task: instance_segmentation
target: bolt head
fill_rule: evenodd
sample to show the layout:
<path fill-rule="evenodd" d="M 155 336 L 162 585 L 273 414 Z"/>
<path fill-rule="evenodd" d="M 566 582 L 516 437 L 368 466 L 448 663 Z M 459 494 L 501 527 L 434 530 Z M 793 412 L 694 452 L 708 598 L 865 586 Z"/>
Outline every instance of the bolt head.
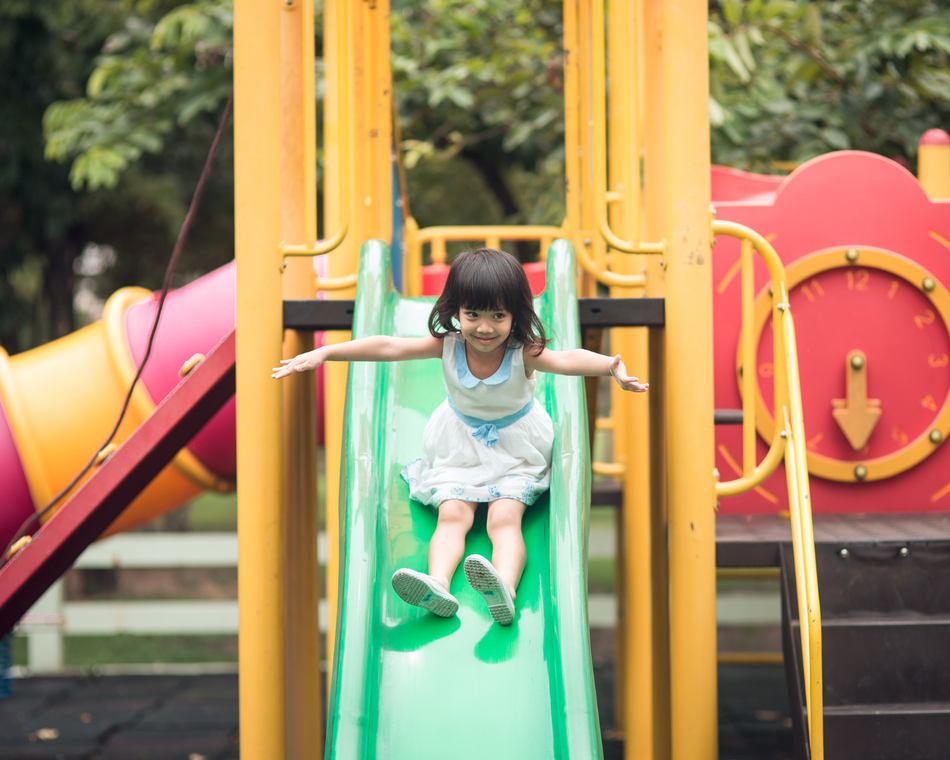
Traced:
<path fill-rule="evenodd" d="M 928 437 L 932 444 L 939 444 L 942 440 L 942 434 L 940 430 L 935 429 L 930 431 Z"/>
<path fill-rule="evenodd" d="M 847 559 L 849 557 L 850 553 L 848 549 L 846 548 L 842 548 L 839 552 L 839 556 L 843 559 Z"/>
<path fill-rule="evenodd" d="M 909 556 L 909 549 L 906 547 L 902 547 L 899 552 L 899 554 L 901 558 L 905 558 Z"/>
<path fill-rule="evenodd" d="M 852 248 L 848 249 L 845 255 L 847 262 L 853 263 L 857 261 L 858 257 L 858 253 L 857 249 Z"/>
<path fill-rule="evenodd" d="M 779 436 L 780 434 L 780 438 L 785 439 L 786 439 L 788 435 L 787 430 L 781 430 Z"/>
<path fill-rule="evenodd" d="M 864 367 L 865 361 L 863 357 L 859 354 L 856 354 L 851 357 L 850 362 L 852 369 L 859 370 Z"/>
<path fill-rule="evenodd" d="M 862 481 L 867 477 L 868 473 L 867 467 L 863 465 L 857 465 L 854 469 L 854 475 L 857 480 Z"/>
<path fill-rule="evenodd" d="M 922 282 L 922 288 L 927 292 L 932 292 L 935 288 L 935 282 L 931 277 L 926 277 Z"/>

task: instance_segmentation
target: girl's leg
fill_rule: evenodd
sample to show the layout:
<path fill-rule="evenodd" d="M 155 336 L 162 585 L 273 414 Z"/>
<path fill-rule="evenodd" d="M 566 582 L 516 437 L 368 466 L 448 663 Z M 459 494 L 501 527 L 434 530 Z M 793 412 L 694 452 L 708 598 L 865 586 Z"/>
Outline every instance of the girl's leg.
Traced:
<path fill-rule="evenodd" d="M 437 526 L 429 545 L 428 564 L 428 574 L 434 578 L 448 590 L 453 576 L 464 554 L 465 537 L 472 526 L 477 503 L 458 500 L 447 500 L 439 506 Z"/>
<path fill-rule="evenodd" d="M 499 499 L 489 504 L 487 518 L 487 531 L 493 545 L 492 564 L 509 587 L 513 600 L 516 596 L 516 592 L 526 563 L 526 549 L 522 533 L 522 519 L 526 506 L 523 502 L 512 499 Z"/>

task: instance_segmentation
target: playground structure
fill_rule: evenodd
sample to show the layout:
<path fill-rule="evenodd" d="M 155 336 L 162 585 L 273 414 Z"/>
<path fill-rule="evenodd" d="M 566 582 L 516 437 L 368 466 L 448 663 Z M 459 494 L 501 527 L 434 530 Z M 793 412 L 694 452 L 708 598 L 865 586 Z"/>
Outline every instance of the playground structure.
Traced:
<path fill-rule="evenodd" d="M 142 422 L 174 386 L 178 366 L 229 334 L 236 306 L 236 464 L 240 475 L 241 744 L 248 757 L 305 757 L 324 741 L 316 715 L 328 710 L 328 757 L 442 754 L 448 736 L 420 748 L 411 707 L 475 683 L 486 702 L 500 697 L 485 679 L 505 680 L 517 734 L 546 756 L 597 757 L 600 749 L 586 629 L 584 567 L 589 472 L 615 476 L 622 487 L 616 726 L 626 737 L 626 757 L 712 758 L 716 752 L 715 504 L 723 516 L 790 511 L 793 561 L 783 554 L 790 628 L 805 634 L 785 650 L 801 658 L 803 706 L 796 735 L 814 758 L 823 756 L 823 683 L 816 564 L 810 514 L 810 487 L 817 512 L 892 511 L 895 498 L 911 498 L 914 511 L 942 509 L 948 379 L 944 377 L 947 299 L 941 255 L 950 231 L 946 204 L 927 199 L 914 177 L 887 160 L 852 154 L 826 156 L 779 180 L 709 167 L 706 65 L 706 6 L 700 3 L 620 2 L 597 3 L 565 2 L 565 97 L 568 215 L 563 228 L 427 228 L 396 218 L 387 3 L 327 2 L 324 21 L 327 88 L 324 115 L 326 241 L 317 241 L 314 112 L 312 6 L 237 0 L 235 23 L 236 292 L 229 267 L 180 292 L 164 339 L 121 437 L 148 434 Z M 396 563 L 420 562 L 432 517 L 411 507 L 395 475 L 397 458 L 411 449 L 439 392 L 437 377 L 418 367 L 325 366 L 329 633 L 327 644 L 329 706 L 320 705 L 317 607 L 315 426 L 313 377 L 297 376 L 277 385 L 265 374 L 277 355 L 292 356 L 312 346 L 312 327 L 347 327 L 330 302 L 313 301 L 318 289 L 352 306 L 355 334 L 419 334 L 430 303 L 401 297 L 423 294 L 422 245 L 442 264 L 447 239 L 488 243 L 536 238 L 545 252 L 550 252 L 541 310 L 563 345 L 599 347 L 609 326 L 611 347 L 652 383 L 648 399 L 614 393 L 610 420 L 596 420 L 595 383 L 588 383 L 586 413 L 578 383 L 553 379 L 540 392 L 572 457 L 557 465 L 549 505 L 530 512 L 525 527 L 531 556 L 516 639 L 488 630 L 464 599 L 459 630 L 441 629 L 395 608 L 385 581 Z M 792 314 L 803 314 L 836 272 L 853 295 L 873 292 L 880 271 L 913 285 L 900 312 L 931 342 L 910 352 L 936 370 L 918 394 L 934 405 L 896 434 L 883 424 L 824 455 L 805 436 Z M 102 323 L 61 342 L 0 364 L 4 410 L 9 427 L 0 464 L 18 486 L 17 511 L 0 515 L 9 529 L 66 482 L 110 420 L 110 407 L 89 407 L 74 425 L 91 443 L 55 446 L 56 427 L 31 424 L 22 411 L 85 394 L 112 401 L 131 378 L 151 312 L 143 291 L 114 295 Z M 235 473 L 228 446 L 235 438 L 226 409 L 145 490 L 111 530 L 119 530 L 190 499 L 202 487 L 227 488 Z M 924 144 L 919 179 L 934 200 L 950 196 L 950 143 Z M 37 382 L 53 361 L 80 367 L 93 346 L 100 368 L 87 379 L 70 375 L 76 396 Z M 878 394 L 885 414 L 895 406 L 872 381 L 883 359 L 867 349 L 858 368 L 848 353 L 847 387 Z M 484 757 L 488 745 L 470 704 L 449 721 L 464 751 Z M 595 298 L 599 282 L 625 315 L 575 321 L 576 297 Z M 613 462 L 588 462 L 584 425 L 613 429 Z M 0 586 L 15 572 L 39 584 L 42 564 L 28 546 L 0 575 Z M 228 364 L 218 351 L 168 397 L 176 399 L 215 369 L 225 378 Z M 827 313 L 814 312 L 798 324 L 810 347 L 826 340 Z M 310 328 L 288 329 L 288 301 L 313 305 Z M 715 427 L 716 407 L 741 411 L 742 429 Z M 112 519 L 81 536 L 65 530 L 74 549 L 99 534 Z M 326 253 L 329 274 L 315 280 L 311 257 Z M 213 302 L 217 321 L 193 317 L 198 306 Z M 525 682 L 547 684 L 541 697 L 515 690 Z M 810 402 L 808 354 L 803 357 L 806 406 Z M 662 298 L 661 320 L 641 317 Z M 99 469 L 98 478 L 115 477 L 114 460 Z M 855 197 L 878 199 L 879 206 L 855 206 Z M 799 665 L 787 658 L 791 683 Z M 473 551 L 486 540 L 476 529 Z M 438 683 L 452 670 L 453 687 Z M 881 456 L 862 451 L 883 444 Z"/>

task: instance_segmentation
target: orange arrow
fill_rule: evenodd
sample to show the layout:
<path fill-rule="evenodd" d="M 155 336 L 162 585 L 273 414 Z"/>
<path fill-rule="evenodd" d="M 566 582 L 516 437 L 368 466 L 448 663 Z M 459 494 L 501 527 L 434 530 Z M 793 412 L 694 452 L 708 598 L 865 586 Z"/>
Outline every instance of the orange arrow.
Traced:
<path fill-rule="evenodd" d="M 882 414 L 881 400 L 867 398 L 867 362 L 865 352 L 858 350 L 853 350 L 848 353 L 846 363 L 846 399 L 832 399 L 832 415 L 853 449 L 858 452 L 864 448 Z"/>

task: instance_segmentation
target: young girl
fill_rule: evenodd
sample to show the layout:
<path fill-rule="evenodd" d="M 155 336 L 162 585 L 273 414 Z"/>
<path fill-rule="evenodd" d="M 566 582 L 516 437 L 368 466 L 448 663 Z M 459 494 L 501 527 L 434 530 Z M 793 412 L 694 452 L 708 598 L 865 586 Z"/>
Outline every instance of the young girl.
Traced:
<path fill-rule="evenodd" d="M 406 602 L 447 618 L 456 614 L 459 604 L 449 590 L 478 504 L 488 503 L 487 531 L 493 546 L 492 561 L 474 553 L 465 559 L 464 570 L 468 582 L 483 597 L 494 620 L 505 626 L 513 621 L 516 592 L 527 558 L 521 527 L 523 513 L 549 486 L 554 433 L 550 417 L 534 399 L 536 370 L 564 375 L 613 376 L 623 390 L 642 392 L 649 386 L 628 375 L 619 356 L 609 357 L 581 349 L 554 351 L 546 348 L 547 338 L 533 307 L 531 291 L 524 270 L 513 256 L 498 250 L 484 248 L 459 254 L 452 264 L 444 290 L 431 312 L 427 338 L 370 337 L 322 347 L 288 360 L 274 370 L 274 379 L 317 368 L 325 361 L 392 361 L 440 358 L 448 397 L 434 412 L 423 433 L 423 457 L 413 460 L 401 471 L 413 499 L 438 509 L 438 523 L 429 545 L 427 574 L 408 569 L 397 569 L 391 580 L 395 591 Z"/>

